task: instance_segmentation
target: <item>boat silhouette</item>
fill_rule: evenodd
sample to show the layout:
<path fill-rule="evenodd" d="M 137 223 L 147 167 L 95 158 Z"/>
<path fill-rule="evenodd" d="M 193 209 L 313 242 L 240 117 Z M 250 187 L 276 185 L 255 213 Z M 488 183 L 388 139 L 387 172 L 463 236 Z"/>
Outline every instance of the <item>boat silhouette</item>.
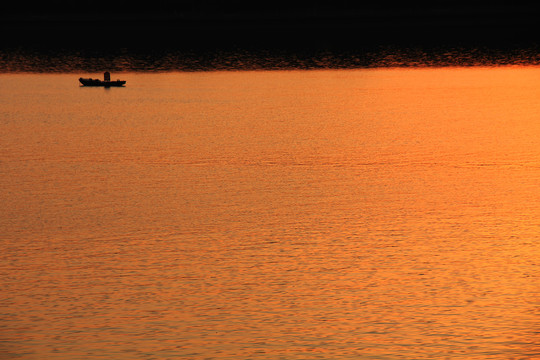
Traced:
<path fill-rule="evenodd" d="M 123 87 L 127 81 L 121 80 L 110 81 L 110 73 L 105 71 L 104 76 L 104 80 L 88 78 L 79 78 L 79 82 L 84 86 L 105 87 Z"/>

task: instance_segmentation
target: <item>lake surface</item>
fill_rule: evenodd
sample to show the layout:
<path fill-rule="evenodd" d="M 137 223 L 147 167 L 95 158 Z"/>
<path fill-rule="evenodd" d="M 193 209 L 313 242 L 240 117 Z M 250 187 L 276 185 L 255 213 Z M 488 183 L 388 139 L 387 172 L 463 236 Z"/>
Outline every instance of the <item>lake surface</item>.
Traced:
<path fill-rule="evenodd" d="M 244 48 L 232 46 L 223 48 L 210 46 L 210 49 L 179 49 L 163 47 L 155 48 L 139 48 L 121 47 L 109 49 L 83 48 L 61 48 L 51 47 L 31 48 L 27 47 L 0 49 L 0 73 L 26 72 L 31 73 L 100 73 L 105 69 L 111 72 L 173 72 L 243 70 L 301 70 L 358 69 L 408 67 L 438 67 L 499 66 L 503 65 L 522 66 L 540 66 L 540 45 L 536 44 L 517 46 L 489 46 L 471 45 L 465 46 L 443 45 L 402 46 L 389 44 L 385 45 L 344 46 L 326 47 L 298 47 L 303 41 L 291 39 L 292 45 L 281 48 Z M 331 42 L 335 43 L 335 38 L 331 36 Z M 94 35 L 94 39 L 102 39 Z M 68 41 L 72 43 L 72 35 Z M 316 37 L 318 45 L 320 39 Z"/>
<path fill-rule="evenodd" d="M 530 359 L 540 357 L 540 67 L 458 67 L 452 68 L 292 71 L 122 73 L 111 77 L 127 80 L 127 88 L 79 88 L 77 77 L 98 77 L 102 74 L 0 74 L 0 204 L 0 358 L 29 359 Z"/>

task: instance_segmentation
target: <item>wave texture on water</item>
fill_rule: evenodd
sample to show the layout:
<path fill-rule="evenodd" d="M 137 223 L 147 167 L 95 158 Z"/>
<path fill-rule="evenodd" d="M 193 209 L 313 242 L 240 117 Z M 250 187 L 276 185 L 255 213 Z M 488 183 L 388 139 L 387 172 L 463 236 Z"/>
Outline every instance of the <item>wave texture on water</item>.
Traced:
<path fill-rule="evenodd" d="M 0 204 L 0 306 L 0 359 L 158 359 L 222 360 L 381 359 L 472 359 L 481 360 L 538 359 L 540 352 L 539 261 L 540 175 L 539 68 L 531 67 L 451 68 L 290 71 L 252 71 L 125 73 L 129 86 L 118 90 L 77 86 L 77 74 L 0 74 Z"/>
<path fill-rule="evenodd" d="M 382 46 L 363 50 L 316 50 L 302 51 L 280 50 L 254 50 L 238 49 L 209 51 L 187 50 L 134 51 L 124 48 L 104 52 L 68 49 L 60 50 L 29 49 L 17 48 L 0 51 L 0 72 L 36 72 L 40 73 L 55 72 L 63 73 L 70 72 L 100 72 L 104 69 L 117 72 L 149 71 L 153 72 L 170 71 L 256 70 L 294 70 L 405 67 L 499 66 L 504 65 L 540 65 L 540 48 L 536 46 L 508 49 L 487 48 L 399 48 Z"/>

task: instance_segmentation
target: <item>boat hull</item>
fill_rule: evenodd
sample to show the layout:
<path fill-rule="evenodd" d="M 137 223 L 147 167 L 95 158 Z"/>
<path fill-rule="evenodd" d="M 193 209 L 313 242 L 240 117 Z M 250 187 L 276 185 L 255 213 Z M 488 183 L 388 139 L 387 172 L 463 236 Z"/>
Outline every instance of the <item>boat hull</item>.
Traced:
<path fill-rule="evenodd" d="M 113 81 L 104 81 L 97 79 L 91 79 L 79 78 L 79 82 L 84 86 L 97 87 L 122 87 L 125 85 L 126 81 L 119 80 Z"/>

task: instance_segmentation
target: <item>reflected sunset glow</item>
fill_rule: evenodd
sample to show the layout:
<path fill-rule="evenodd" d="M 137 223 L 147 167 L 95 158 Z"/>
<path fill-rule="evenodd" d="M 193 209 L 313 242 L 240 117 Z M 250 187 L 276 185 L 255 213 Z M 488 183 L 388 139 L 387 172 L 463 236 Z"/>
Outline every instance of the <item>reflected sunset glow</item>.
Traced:
<path fill-rule="evenodd" d="M 449 68 L 289 71 L 122 73 L 128 85 L 120 89 L 79 88 L 74 74 L 0 74 L 0 203 L 1 253 L 3 319 L 0 334 L 3 354 L 11 357 L 61 359 L 104 357 L 117 359 L 166 358 L 216 359 L 397 358 L 497 359 L 532 358 L 538 354 L 538 300 L 540 191 L 540 68 L 534 67 Z"/>

